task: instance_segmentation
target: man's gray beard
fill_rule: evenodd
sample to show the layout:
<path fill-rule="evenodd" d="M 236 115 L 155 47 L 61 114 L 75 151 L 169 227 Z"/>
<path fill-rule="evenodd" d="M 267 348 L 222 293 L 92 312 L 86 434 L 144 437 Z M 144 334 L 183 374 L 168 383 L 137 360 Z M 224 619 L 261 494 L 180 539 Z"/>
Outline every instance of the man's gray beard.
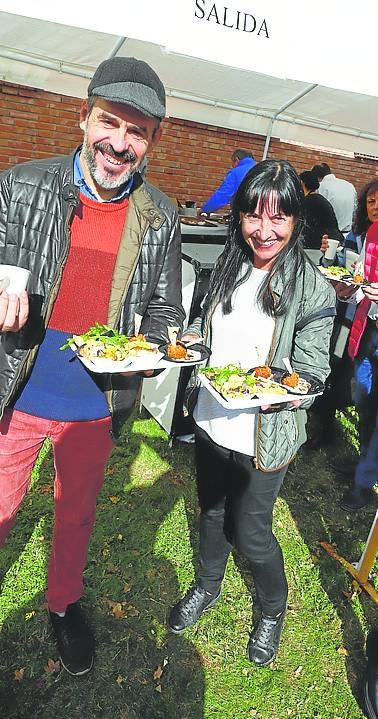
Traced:
<path fill-rule="evenodd" d="M 135 173 L 138 168 L 139 162 L 135 165 L 118 177 L 111 179 L 111 173 L 108 173 L 109 179 L 104 178 L 98 170 L 96 162 L 96 150 L 87 144 L 86 137 L 84 140 L 81 153 L 87 165 L 91 177 L 100 188 L 107 190 L 116 189 L 127 183 Z"/>

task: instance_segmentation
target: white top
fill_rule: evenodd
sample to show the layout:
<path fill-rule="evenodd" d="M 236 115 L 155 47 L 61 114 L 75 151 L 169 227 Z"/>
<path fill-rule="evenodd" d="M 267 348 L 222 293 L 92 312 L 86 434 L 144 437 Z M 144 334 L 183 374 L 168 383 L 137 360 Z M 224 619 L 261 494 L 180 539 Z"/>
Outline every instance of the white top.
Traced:
<path fill-rule="evenodd" d="M 211 366 L 224 366 L 230 363 L 238 364 L 242 367 L 248 369 L 257 365 L 265 364 L 268 358 L 274 330 L 275 321 L 261 310 L 256 301 L 259 288 L 268 271 L 253 268 L 251 275 L 242 285 L 237 288 L 232 297 L 232 313 L 224 315 L 220 303 L 215 309 L 211 323 L 211 343 L 212 353 L 210 361 Z M 255 454 L 255 427 L 258 408 L 252 408 L 244 410 L 226 409 L 202 386 L 199 392 L 198 402 L 194 411 L 194 420 L 216 443 L 226 448 L 252 456 Z"/>
<path fill-rule="evenodd" d="M 337 178 L 334 174 L 327 174 L 320 183 L 318 192 L 326 198 L 331 204 L 334 210 L 337 219 L 339 230 L 344 233 L 350 231 L 355 207 L 357 203 L 357 194 L 353 184 L 345 180 Z"/>

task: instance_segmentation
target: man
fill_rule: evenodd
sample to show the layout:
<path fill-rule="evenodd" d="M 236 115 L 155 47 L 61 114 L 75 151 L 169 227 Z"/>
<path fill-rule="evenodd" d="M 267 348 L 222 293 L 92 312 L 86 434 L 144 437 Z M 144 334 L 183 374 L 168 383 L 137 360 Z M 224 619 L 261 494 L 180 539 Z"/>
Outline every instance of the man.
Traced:
<path fill-rule="evenodd" d="M 318 192 L 326 198 L 331 204 L 335 212 L 339 229 L 345 236 L 351 230 L 353 217 L 357 201 L 357 193 L 352 183 L 338 178 L 332 173 L 328 163 L 322 163 L 313 167 L 312 170 L 315 174 L 320 184 Z"/>
<path fill-rule="evenodd" d="M 201 208 L 201 212 L 206 213 L 213 212 L 232 202 L 232 199 L 242 181 L 248 172 L 256 163 L 252 154 L 245 150 L 241 149 L 236 149 L 231 156 L 232 167 L 219 187 Z"/>
<path fill-rule="evenodd" d="M 142 179 L 137 169 L 161 137 L 160 121 L 165 117 L 165 92 L 161 81 L 149 65 L 134 58 L 118 57 L 101 62 L 91 81 L 80 112 L 80 126 L 84 134 L 83 146 L 70 156 L 31 162 L 12 168 L 0 176 L 0 262 L 19 265 L 32 270 L 28 290 L 19 296 L 0 293 L 0 408 L 0 545 L 5 541 L 29 483 L 31 470 L 44 438 L 51 438 L 55 464 L 55 522 L 47 591 L 49 614 L 64 667 L 73 675 L 85 674 L 93 665 L 94 642 L 78 603 L 83 593 L 83 574 L 89 541 L 95 518 L 96 497 L 103 483 L 105 466 L 124 419 L 130 414 L 142 378 L 137 374 L 113 375 L 91 374 L 67 351 L 59 351 L 69 335 L 82 333 L 96 322 L 105 323 L 130 336 L 139 331 L 160 342 L 168 340 L 167 327 L 182 325 L 180 239 L 176 211 L 166 196 Z"/>

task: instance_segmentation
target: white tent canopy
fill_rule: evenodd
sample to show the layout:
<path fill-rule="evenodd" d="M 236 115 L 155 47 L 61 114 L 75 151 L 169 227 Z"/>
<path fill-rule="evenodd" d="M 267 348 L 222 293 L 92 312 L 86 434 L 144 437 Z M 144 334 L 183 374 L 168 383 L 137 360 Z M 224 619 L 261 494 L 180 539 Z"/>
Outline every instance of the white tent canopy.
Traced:
<path fill-rule="evenodd" d="M 170 116 L 265 135 L 273 134 L 283 140 L 378 156 L 378 87 L 373 59 L 368 53 L 370 28 L 375 24 L 368 12 L 378 14 L 378 3 L 365 2 L 368 24 L 359 55 L 357 46 L 351 47 L 355 26 L 349 27 L 351 38 L 347 37 L 341 23 L 332 32 L 338 38 L 341 30 L 346 49 L 342 57 L 336 39 L 326 50 L 328 35 L 316 40 L 316 24 L 305 22 L 301 3 L 292 1 L 291 18 L 283 15 L 282 2 L 272 2 L 267 11 L 267 2 L 253 2 L 254 13 L 235 0 L 228 0 L 225 15 L 225 5 L 204 0 L 162 0 L 158 2 L 141 0 L 130 10 L 125 11 L 125 3 L 113 2 L 106 18 L 104 9 L 96 17 L 96 6 L 84 0 L 78 9 L 68 0 L 59 8 L 46 8 L 47 3 L 36 0 L 32 3 L 0 0 L 0 14 L 0 77 L 6 81 L 78 97 L 85 97 L 88 80 L 101 60 L 113 54 L 135 56 L 149 62 L 164 82 L 168 96 L 168 112 Z M 318 17 L 327 4 L 319 0 L 316 9 Z M 358 6 L 360 25 L 364 2 Z M 332 21 L 332 9 L 328 9 L 328 22 Z M 27 17 L 16 13 L 21 12 L 37 17 Z M 279 74 L 295 78 L 284 80 Z M 358 88 L 369 94 L 352 91 Z M 308 56 L 312 63 L 303 62 Z"/>

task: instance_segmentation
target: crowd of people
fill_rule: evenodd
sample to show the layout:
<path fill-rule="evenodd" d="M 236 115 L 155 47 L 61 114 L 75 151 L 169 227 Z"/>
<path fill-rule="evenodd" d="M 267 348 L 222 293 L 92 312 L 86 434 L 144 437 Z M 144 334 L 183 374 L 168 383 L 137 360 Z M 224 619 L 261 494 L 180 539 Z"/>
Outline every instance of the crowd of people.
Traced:
<path fill-rule="evenodd" d="M 0 402 L 0 543 L 4 544 L 29 485 L 32 468 L 45 437 L 51 440 L 55 466 L 55 519 L 47 589 L 48 613 L 64 668 L 73 675 L 85 674 L 93 667 L 94 638 L 80 607 L 88 546 L 95 519 L 96 499 L 103 482 L 105 466 L 126 418 L 131 412 L 143 376 L 152 376 L 153 372 L 96 375 L 58 350 L 69 335 L 79 334 L 98 321 L 129 335 L 140 333 L 160 343 L 169 341 L 168 327 L 183 328 L 184 312 L 181 303 L 181 248 L 178 215 L 171 201 L 145 178 L 147 155 L 161 139 L 161 122 L 166 114 L 164 85 L 152 68 L 136 58 L 114 57 L 99 64 L 79 112 L 83 144 L 67 157 L 38 160 L 13 167 L 0 175 L 0 213 L 1 263 L 30 269 L 29 288 L 18 294 L 0 289 Z M 324 163 L 298 175 L 289 161 L 268 159 L 257 163 L 248 151 L 236 150 L 232 157 L 233 167 L 218 190 L 201 209 L 208 212 L 232 201 L 228 240 L 211 276 L 201 316 L 185 331 L 184 340 L 203 338 L 212 351 L 212 365 L 271 365 L 284 368 L 283 358 L 289 358 L 295 372 L 311 372 L 322 383 L 331 375 L 322 411 L 334 420 L 335 387 L 341 360 L 355 363 L 354 400 L 360 416 L 360 455 L 353 484 L 341 505 L 350 511 L 360 509 L 370 500 L 378 469 L 377 381 L 378 345 L 378 179 L 368 184 L 357 202 L 353 184 L 338 179 Z M 306 414 L 311 398 L 241 410 L 224 409 L 202 386 L 194 409 L 196 478 L 200 511 L 199 559 L 195 583 L 168 613 L 169 630 L 180 634 L 219 600 L 228 555 L 234 545 L 248 560 L 262 614 L 246 641 L 249 660 L 259 667 L 271 664 L 277 653 L 286 612 L 288 589 L 281 548 L 272 530 L 273 507 L 291 462 L 306 439 Z M 329 283 L 306 254 L 306 247 L 326 251 L 329 238 L 340 240 L 339 263 L 345 262 L 345 251 L 353 246 L 361 256 L 368 285 L 356 290 L 339 282 Z M 377 716 L 377 671 L 373 661 L 368 678 L 368 700 Z M 340 328 L 348 314 L 351 328 L 337 363 L 333 358 Z"/>

